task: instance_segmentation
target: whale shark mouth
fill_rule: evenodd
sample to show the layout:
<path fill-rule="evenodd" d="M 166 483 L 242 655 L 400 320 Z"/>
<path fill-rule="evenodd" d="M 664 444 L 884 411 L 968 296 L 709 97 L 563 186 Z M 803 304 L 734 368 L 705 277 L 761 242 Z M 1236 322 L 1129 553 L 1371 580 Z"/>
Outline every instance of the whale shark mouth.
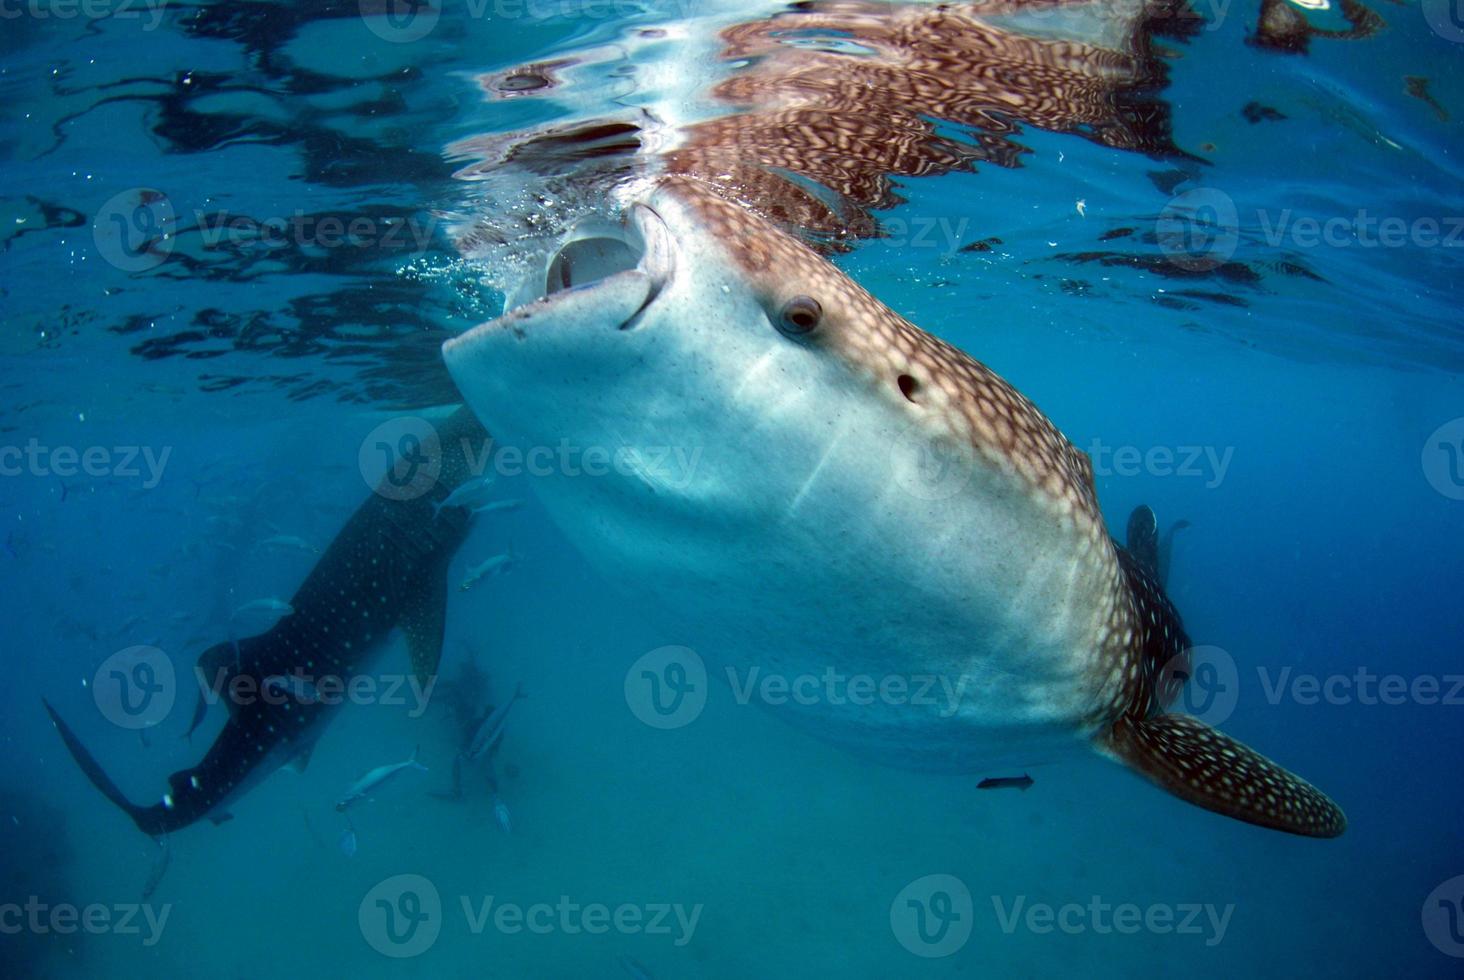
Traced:
<path fill-rule="evenodd" d="M 508 298 L 504 315 L 478 329 L 522 331 L 531 321 L 544 321 L 550 311 L 577 319 L 593 313 L 594 320 L 611 320 L 614 328 L 622 331 L 635 329 L 672 279 L 675 271 L 673 240 L 664 220 L 649 204 L 632 204 L 621 223 L 590 222 L 577 227 Z"/>

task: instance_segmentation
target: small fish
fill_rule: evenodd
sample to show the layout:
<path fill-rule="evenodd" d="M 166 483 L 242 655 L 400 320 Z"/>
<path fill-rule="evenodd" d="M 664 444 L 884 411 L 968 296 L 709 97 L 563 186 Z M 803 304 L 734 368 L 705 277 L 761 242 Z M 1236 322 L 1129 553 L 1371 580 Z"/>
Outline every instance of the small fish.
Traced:
<path fill-rule="evenodd" d="M 251 601 L 237 608 L 232 615 L 231 619 L 237 619 L 244 616 L 260 613 L 269 613 L 281 617 L 288 616 L 294 613 L 294 608 L 288 603 L 276 598 L 265 598 Z"/>
<path fill-rule="evenodd" d="M 267 693 L 290 693 L 299 704 L 316 704 L 320 699 L 319 691 L 311 681 L 299 675 L 292 674 L 288 675 L 270 675 L 263 680 L 262 686 Z"/>
<path fill-rule="evenodd" d="M 515 510 L 522 506 L 522 500 L 514 498 L 488 502 L 472 509 L 473 516 L 489 513 Z"/>
<path fill-rule="evenodd" d="M 514 694 L 507 702 L 490 713 L 478 726 L 474 732 L 468 748 L 464 755 L 470 760 L 475 760 L 481 757 L 493 747 L 501 737 L 510 712 L 516 701 L 524 697 L 521 683 L 515 686 Z"/>
<path fill-rule="evenodd" d="M 343 854 L 348 857 L 354 857 L 358 849 L 358 842 L 356 832 L 354 827 L 348 824 L 347 828 L 342 833 L 338 841 L 338 847 Z"/>
<path fill-rule="evenodd" d="M 977 784 L 977 788 L 983 790 L 1010 788 L 1014 788 L 1024 791 L 1032 785 L 1034 781 L 1029 775 L 1025 774 L 1019 777 L 992 777 L 983 779 Z"/>
<path fill-rule="evenodd" d="M 508 552 L 493 556 L 477 566 L 470 569 L 460 586 L 460 591 L 466 591 L 482 579 L 494 577 L 507 573 L 516 563 L 518 559 L 510 548 Z"/>
<path fill-rule="evenodd" d="M 424 772 L 428 769 L 418 761 L 419 746 L 409 759 L 403 762 L 381 766 L 370 770 L 348 789 L 345 796 L 336 804 L 336 809 L 342 812 L 359 802 L 368 798 L 368 794 L 379 788 L 404 771 L 412 769 Z"/>
<path fill-rule="evenodd" d="M 636 980 L 653 980 L 652 976 L 647 968 L 629 955 L 623 954 L 617 957 L 617 962 L 625 973 Z"/>
<path fill-rule="evenodd" d="M 506 834 L 512 834 L 512 823 L 510 811 L 505 803 L 500 799 L 494 801 L 493 811 L 496 822 L 502 831 Z"/>
<path fill-rule="evenodd" d="M 319 549 L 298 536 L 288 535 L 275 535 L 262 541 L 257 545 L 257 549 L 278 549 L 285 550 L 290 549 L 302 551 L 313 554 L 319 554 Z"/>
<path fill-rule="evenodd" d="M 478 479 L 469 481 L 457 487 L 443 500 L 434 504 L 434 521 L 444 508 L 451 507 L 463 507 L 477 495 L 484 491 L 494 483 L 495 478 L 492 474 Z"/>
<path fill-rule="evenodd" d="M 1085 199 L 1077 199 L 1075 206 L 1075 210 L 1080 217 L 1086 218 L 1087 204 Z"/>

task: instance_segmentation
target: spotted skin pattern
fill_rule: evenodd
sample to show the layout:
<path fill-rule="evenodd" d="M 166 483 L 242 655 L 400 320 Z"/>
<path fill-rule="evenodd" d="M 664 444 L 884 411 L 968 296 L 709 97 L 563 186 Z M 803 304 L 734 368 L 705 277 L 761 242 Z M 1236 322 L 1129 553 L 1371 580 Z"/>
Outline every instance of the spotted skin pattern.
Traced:
<path fill-rule="evenodd" d="M 1342 835 L 1348 823 L 1341 809 L 1320 790 L 1246 746 L 1188 715 L 1166 714 L 1141 722 L 1125 716 L 1116 723 L 1107 743 L 1115 756 L 1132 764 L 1156 784 L 1180 798 L 1219 813 L 1263 827 L 1311 837 L 1328 838 Z"/>
<path fill-rule="evenodd" d="M 98 788 L 151 836 L 160 836 L 205 818 L 222 819 L 222 808 L 280 765 L 307 755 L 342 697 L 261 696 L 267 678 L 300 675 L 318 684 L 328 679 L 342 691 L 367 665 L 393 627 L 404 631 L 420 683 L 434 673 L 442 642 L 447 566 L 466 534 L 470 515 L 460 506 L 434 507 L 470 476 L 467 451 L 488 437 L 475 418 L 465 408 L 436 428 L 438 446 L 422 445 L 423 453 L 436 455 L 440 467 L 436 479 L 421 495 L 406 499 L 385 490 L 371 495 L 348 521 L 289 603 L 296 610 L 264 634 L 240 641 L 236 667 L 233 643 L 218 644 L 200 658 L 201 681 L 220 692 L 230 718 L 199 764 L 169 776 L 169 791 L 161 802 L 145 808 L 129 802 L 50 705 L 45 706 L 78 764 Z M 411 462 L 398 459 L 398 479 Z"/>

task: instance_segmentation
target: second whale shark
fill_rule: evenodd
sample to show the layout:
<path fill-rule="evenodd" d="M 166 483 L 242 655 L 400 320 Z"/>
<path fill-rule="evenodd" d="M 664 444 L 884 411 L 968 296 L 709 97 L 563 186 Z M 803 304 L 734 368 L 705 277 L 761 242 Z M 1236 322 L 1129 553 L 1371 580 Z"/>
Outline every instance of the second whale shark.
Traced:
<path fill-rule="evenodd" d="M 340 700 L 317 695 L 326 680 L 341 690 L 370 665 L 395 629 L 403 633 L 418 682 L 429 683 L 440 660 L 446 614 L 448 565 L 467 533 L 470 515 L 461 502 L 441 506 L 472 477 L 470 451 L 488 437 L 471 412 L 461 409 L 437 427 L 424 422 L 420 433 L 405 430 L 399 444 L 382 447 L 394 453 L 394 463 L 377 488 L 347 522 L 289 602 L 292 612 L 264 634 L 212 647 L 199 658 L 200 696 L 205 683 L 228 705 L 227 722 L 200 762 L 168 777 L 168 789 L 157 803 L 134 804 L 108 775 L 52 705 L 44 705 L 72 755 L 93 784 L 150 836 L 160 837 L 205 818 L 218 822 L 228 819 L 228 806 L 283 765 L 302 768 Z"/>

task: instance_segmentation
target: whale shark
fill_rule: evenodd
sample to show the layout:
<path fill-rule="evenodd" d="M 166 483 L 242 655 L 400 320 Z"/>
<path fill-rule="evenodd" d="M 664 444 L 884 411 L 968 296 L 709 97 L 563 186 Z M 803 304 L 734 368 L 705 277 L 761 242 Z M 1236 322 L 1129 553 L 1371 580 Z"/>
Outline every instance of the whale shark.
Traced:
<path fill-rule="evenodd" d="M 42 702 L 71 754 L 95 787 L 128 815 L 144 833 L 157 838 L 207 818 L 219 823 L 229 818 L 228 806 L 282 766 L 305 767 L 314 744 L 344 698 L 319 696 L 328 681 L 338 693 L 371 664 L 394 628 L 404 635 L 417 682 L 429 684 L 439 664 L 445 624 L 448 564 L 469 529 L 470 514 L 461 503 L 437 507 L 471 477 L 471 449 L 488 437 L 470 411 L 460 409 L 447 420 L 393 446 L 394 462 L 378 487 L 352 515 L 288 603 L 295 610 L 262 635 L 214 645 L 199 657 L 200 709 L 206 684 L 228 706 L 228 720 L 199 763 L 168 776 L 168 790 L 156 804 L 138 805 L 129 800 L 49 702 Z"/>
<path fill-rule="evenodd" d="M 1022 124 L 1156 157 L 1184 157 L 1171 142 L 1152 36 L 1193 29 L 1163 4 L 1142 3 L 883 4 L 854 1 L 801 3 L 772 16 L 721 23 L 714 43 L 689 48 L 686 34 L 649 32 L 623 46 L 500 70 L 479 80 L 488 100 L 543 98 L 579 114 L 566 122 L 460 140 L 449 151 L 465 162 L 458 176 L 495 196 L 518 180 L 606 202 L 590 216 L 546 214 L 538 238 L 517 233 L 499 210 L 462 225 L 459 247 L 469 259 L 508 255 L 504 313 L 445 343 L 445 363 L 468 405 L 504 444 L 572 444 L 645 460 L 647 447 L 674 447 L 698 462 L 690 472 L 624 466 L 595 479 L 548 476 L 534 487 L 549 513 L 592 563 L 663 614 L 700 655 L 732 676 L 934 678 L 959 694 L 953 707 L 931 698 L 794 698 L 769 707 L 800 728 L 874 761 L 918 770 L 963 772 L 1099 752 L 1188 803 L 1259 826 L 1315 838 L 1342 834 L 1346 816 L 1324 792 L 1233 738 L 1173 708 L 1190 674 L 1190 638 L 1162 583 L 1163 549 L 1150 511 L 1131 551 L 1110 535 L 1097 499 L 1092 462 L 1027 398 L 975 357 L 914 325 L 852 280 L 831 259 L 882 232 L 877 213 L 901 203 L 897 179 L 1018 165 Z M 585 82 L 627 51 L 640 85 L 601 115 L 584 101 Z"/>
<path fill-rule="evenodd" d="M 699 652 L 734 668 L 814 677 L 831 668 L 845 675 L 953 678 L 963 685 L 959 709 L 949 714 L 929 705 L 821 699 L 788 707 L 801 727 L 880 761 L 918 769 L 980 771 L 1013 752 L 1085 745 L 1123 763 L 1183 800 L 1264 827 L 1322 838 L 1342 833 L 1346 817 L 1324 793 L 1239 742 L 1191 717 L 1168 712 L 1188 676 L 1189 637 L 1162 587 L 1153 555 L 1141 560 L 1112 540 L 1100 512 L 1090 462 L 1029 400 L 982 363 L 896 314 L 806 244 L 704 182 L 677 174 L 640 189 L 612 246 L 602 223 L 546 256 L 535 280 L 544 294 L 446 342 L 443 356 L 472 411 L 505 443 L 599 445 L 616 451 L 666 445 L 698 449 L 699 466 L 674 480 L 652 469 L 615 470 L 597 479 L 546 477 L 535 486 L 551 514 L 592 561 L 685 622 Z"/>
<path fill-rule="evenodd" d="M 1172 709 L 1190 675 L 1190 638 L 1163 588 L 1171 542 L 1146 506 L 1134 512 L 1124 547 L 1107 532 L 1090 461 L 1032 402 L 982 362 L 895 313 L 833 264 L 832 258 L 883 232 L 877 212 L 902 202 L 896 180 L 1020 164 L 1022 125 L 1153 158 L 1188 158 L 1171 140 L 1154 37 L 1196 31 L 1178 6 L 1142 0 L 915 4 L 809 0 L 761 17 L 706 15 L 715 25 L 644 32 L 614 45 L 496 71 L 479 80 L 488 101 L 535 99 L 558 104 L 569 120 L 457 141 L 458 175 L 489 199 L 511 199 L 514 184 L 607 203 L 588 215 L 542 210 L 536 237 L 492 209 L 459 231 L 464 256 L 504 267 L 505 313 L 447 341 L 443 357 L 466 402 L 503 443 L 581 445 L 644 460 L 646 447 L 674 447 L 696 462 L 689 472 L 625 466 L 596 479 L 536 479 L 536 493 L 581 552 L 645 605 L 662 610 L 703 658 L 735 674 L 940 681 L 957 699 L 813 697 L 768 705 L 790 723 L 874 761 L 923 771 L 972 772 L 1098 752 L 1190 803 L 1265 828 L 1320 838 L 1341 835 L 1348 820 L 1327 794 L 1221 731 Z"/>

